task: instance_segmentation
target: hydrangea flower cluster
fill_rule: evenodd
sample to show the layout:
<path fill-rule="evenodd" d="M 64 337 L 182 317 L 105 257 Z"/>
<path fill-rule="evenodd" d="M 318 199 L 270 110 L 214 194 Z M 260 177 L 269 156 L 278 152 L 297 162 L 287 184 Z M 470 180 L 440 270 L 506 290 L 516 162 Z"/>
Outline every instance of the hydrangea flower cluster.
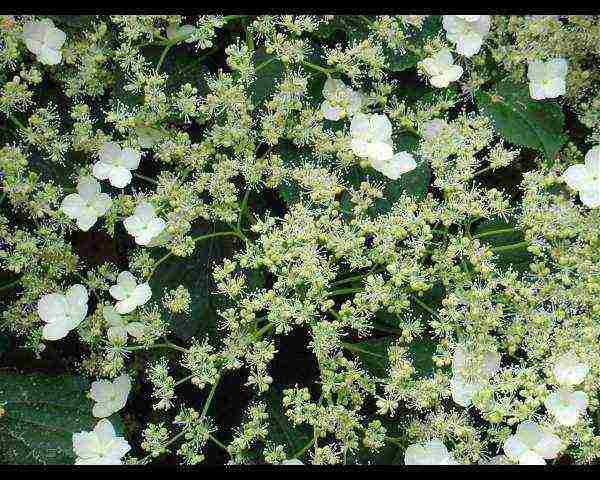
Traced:
<path fill-rule="evenodd" d="M 395 463 L 409 465 L 596 464 L 600 459 L 600 328 L 600 94 L 599 15 L 88 15 L 76 16 L 0 15 L 0 355 L 9 368 L 0 370 L 0 431 L 5 432 L 2 455 L 13 463 L 69 461 L 85 465 L 169 463 L 292 466 Z M 57 380 L 46 374 L 58 365 L 64 370 L 55 401 L 65 403 L 67 379 L 80 390 L 68 393 L 69 409 L 49 410 L 55 399 L 34 399 Z M 61 440 L 37 433 L 25 419 L 40 414 Z M 33 403 L 18 401 L 23 391 Z"/>

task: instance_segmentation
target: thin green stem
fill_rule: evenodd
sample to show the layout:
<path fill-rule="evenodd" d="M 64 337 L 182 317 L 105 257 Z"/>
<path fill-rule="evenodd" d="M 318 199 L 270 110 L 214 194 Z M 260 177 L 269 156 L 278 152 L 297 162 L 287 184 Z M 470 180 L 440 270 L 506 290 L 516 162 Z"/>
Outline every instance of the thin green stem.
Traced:
<path fill-rule="evenodd" d="M 136 173 L 134 173 L 133 176 L 144 180 L 148 182 L 153 184 L 158 185 L 158 181 L 155 180 L 149 177 Z"/>
<path fill-rule="evenodd" d="M 363 349 L 353 344 L 345 342 L 341 342 L 341 345 L 346 349 L 350 351 L 354 351 L 354 352 L 367 354 L 372 356 L 384 359 L 385 357 L 381 355 L 375 353 L 368 350 Z"/>
<path fill-rule="evenodd" d="M 529 246 L 529 242 L 525 241 L 514 244 L 506 245 L 492 248 L 492 251 L 497 252 L 506 251 L 520 248 Z"/>
<path fill-rule="evenodd" d="M 516 232 L 521 231 L 517 228 L 503 228 L 505 229 L 501 229 L 490 231 L 485 232 L 478 234 L 472 236 L 473 239 L 476 239 L 508 233 Z"/>
<path fill-rule="evenodd" d="M 8 116 L 8 119 L 13 123 L 19 128 L 23 130 L 26 130 L 26 128 L 17 118 L 12 116 Z"/>
<path fill-rule="evenodd" d="M 343 289 L 335 290 L 333 291 L 328 293 L 328 296 L 333 296 L 342 295 L 350 293 L 355 293 L 359 292 L 363 290 L 362 288 L 347 288 Z"/>
<path fill-rule="evenodd" d="M 262 69 L 275 60 L 277 58 L 274 56 L 272 57 L 261 64 L 257 67 L 255 69 L 255 73 L 259 72 Z"/>
<path fill-rule="evenodd" d="M 214 384 L 212 386 L 208 396 L 206 400 L 202 411 L 200 420 L 202 421 L 205 417 L 208 411 L 208 409 L 211 403 L 215 393 L 217 387 L 220 381 L 221 377 L 221 375 L 219 375 L 216 379 Z"/>
<path fill-rule="evenodd" d="M 147 350 L 157 348 L 169 348 L 178 351 L 183 352 L 187 352 L 187 349 L 180 347 L 169 342 L 165 342 L 167 343 L 154 344 L 150 346 L 146 346 L 142 345 L 139 346 L 127 347 L 127 351 L 131 352 L 136 351 L 143 350 Z"/>
<path fill-rule="evenodd" d="M 304 61 L 300 62 L 306 67 L 310 68 L 314 70 L 324 74 L 328 76 L 336 71 L 335 69 L 328 69 L 314 64 L 310 62 Z"/>
<path fill-rule="evenodd" d="M 298 451 L 294 454 L 293 454 L 292 458 L 297 458 L 304 454 L 315 442 L 315 438 L 313 435 L 313 438 L 307 443 Z"/>
<path fill-rule="evenodd" d="M 228 453 L 229 453 L 229 451 L 225 445 L 217 439 L 211 434 L 209 434 L 209 437 L 215 444 Z"/>
<path fill-rule="evenodd" d="M 413 296 L 414 302 L 424 310 L 431 314 L 431 315 L 435 315 L 435 313 L 430 307 L 415 296 Z"/>
<path fill-rule="evenodd" d="M 175 42 L 169 42 L 165 47 L 159 59 L 158 63 L 156 67 L 155 72 L 156 73 L 160 72 L 160 70 L 168 52 L 175 44 Z"/>

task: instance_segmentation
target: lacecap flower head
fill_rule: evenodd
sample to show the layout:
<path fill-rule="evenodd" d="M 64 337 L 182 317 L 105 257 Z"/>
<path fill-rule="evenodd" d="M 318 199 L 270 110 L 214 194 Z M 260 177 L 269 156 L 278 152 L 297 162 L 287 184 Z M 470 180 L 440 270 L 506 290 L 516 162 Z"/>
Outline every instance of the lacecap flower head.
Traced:
<path fill-rule="evenodd" d="M 93 174 L 97 179 L 102 180 L 108 179 L 111 185 L 118 188 L 123 188 L 131 182 L 132 178 L 131 171 L 137 169 L 139 165 L 141 157 L 141 153 L 130 148 L 121 149 L 115 142 L 105 142 L 99 153 L 99 159 L 93 166 Z"/>
<path fill-rule="evenodd" d="M 47 340 L 57 340 L 66 336 L 69 332 L 77 327 L 86 317 L 88 310 L 88 291 L 83 285 L 77 284 L 70 287 L 64 295 L 60 294 L 47 294 L 40 298 L 37 305 L 37 310 L 40 317 L 46 324 L 43 328 L 42 333 L 43 338 Z"/>
<path fill-rule="evenodd" d="M 61 49 L 66 39 L 66 34 L 61 30 L 56 28 L 52 20 L 48 19 L 35 22 L 28 22 L 24 25 L 22 35 L 24 41 L 29 51 L 36 55 L 37 60 L 41 63 L 48 65 L 55 65 L 60 63 L 62 59 Z"/>
<path fill-rule="evenodd" d="M 64 198 L 60 209 L 69 217 L 76 220 L 79 228 L 83 231 L 88 231 L 96 222 L 98 217 L 102 216 L 107 212 L 111 205 L 112 201 L 109 195 L 101 192 L 100 184 L 93 178 L 85 175 L 78 180 L 77 193 L 69 194 Z"/>

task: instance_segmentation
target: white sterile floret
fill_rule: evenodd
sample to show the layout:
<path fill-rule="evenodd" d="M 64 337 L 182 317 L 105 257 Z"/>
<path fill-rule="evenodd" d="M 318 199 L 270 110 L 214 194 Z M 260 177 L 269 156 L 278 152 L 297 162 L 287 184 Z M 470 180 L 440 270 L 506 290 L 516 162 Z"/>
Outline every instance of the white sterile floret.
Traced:
<path fill-rule="evenodd" d="M 458 65 L 454 65 L 452 55 L 448 49 L 443 49 L 434 55 L 423 60 L 419 64 L 421 67 L 429 77 L 429 80 L 432 86 L 439 88 L 445 88 L 452 82 L 458 80 L 462 75 L 463 71 L 462 67 Z"/>
<path fill-rule="evenodd" d="M 95 402 L 92 412 L 93 416 L 102 418 L 107 417 L 119 411 L 125 406 L 131 387 L 131 380 L 125 373 L 112 381 L 106 380 L 99 380 L 92 383 L 90 392 L 90 396 Z"/>
<path fill-rule="evenodd" d="M 83 321 L 87 314 L 88 310 L 88 291 L 83 285 L 77 284 L 70 287 L 64 295 L 60 294 L 47 294 L 40 298 L 37 305 L 37 310 L 40 317 L 46 324 L 43 328 L 42 335 L 45 340 L 57 340 L 66 336 L 70 331 L 74 329 Z"/>
<path fill-rule="evenodd" d="M 472 16 L 479 17 L 475 20 L 471 21 L 456 15 L 443 15 L 443 26 L 446 32 L 446 37 L 451 43 L 455 44 L 457 53 L 469 57 L 475 55 L 480 49 L 483 43 L 484 38 L 488 34 L 490 27 L 490 16 L 486 15 Z"/>
<path fill-rule="evenodd" d="M 151 297 L 152 293 L 148 283 L 137 284 L 136 278 L 128 270 L 120 273 L 117 279 L 117 284 L 110 287 L 109 292 L 113 298 L 117 300 L 115 307 L 115 311 L 120 314 L 126 314 L 132 312 L 138 307 L 144 305 Z"/>
<path fill-rule="evenodd" d="M 42 63 L 48 65 L 55 65 L 60 63 L 62 59 L 61 49 L 66 39 L 66 33 L 56 27 L 51 19 L 45 19 L 37 22 L 28 22 L 24 25 L 22 35 L 25 43 L 29 51 L 36 55 L 37 60 Z"/>
<path fill-rule="evenodd" d="M 106 305 L 103 308 L 103 315 L 109 326 L 107 333 L 108 337 L 111 342 L 126 343 L 128 335 L 129 335 L 135 338 L 141 338 L 144 334 L 147 326 L 140 322 L 133 322 L 127 323 L 120 314 L 115 311 L 114 307 Z"/>
<path fill-rule="evenodd" d="M 367 114 L 357 113 L 354 117 L 351 124 L 351 146 L 354 153 L 359 157 L 368 159 L 372 167 L 392 179 L 396 179 L 402 174 L 414 169 L 417 166 L 413 156 L 407 152 L 400 152 L 394 156 L 392 137 L 392 125 L 388 118 L 381 114 Z"/>
<path fill-rule="evenodd" d="M 551 393 L 544 403 L 549 412 L 554 416 L 561 425 L 566 426 L 574 426 L 587 408 L 588 402 L 587 393 L 580 391 L 575 391 L 568 387 L 563 387 Z"/>
<path fill-rule="evenodd" d="M 189 24 L 179 25 L 172 23 L 166 28 L 167 37 L 169 40 L 177 42 L 184 41 L 187 43 L 193 43 L 195 39 L 190 38 L 197 29 L 192 25 Z"/>
<path fill-rule="evenodd" d="M 545 465 L 545 459 L 551 459 L 556 457 L 563 446 L 561 440 L 555 435 L 547 431 L 540 428 L 535 422 L 529 421 L 523 421 L 517 428 L 517 432 L 513 435 L 509 436 L 503 445 L 504 451 L 508 458 L 514 462 L 523 465 Z"/>
<path fill-rule="evenodd" d="M 346 85 L 340 80 L 328 77 L 324 85 L 322 93 L 325 99 L 321 105 L 321 111 L 326 119 L 333 121 L 337 121 L 346 116 L 351 117 L 360 110 L 363 103 L 363 96 Z"/>
<path fill-rule="evenodd" d="M 553 372 L 558 383 L 563 386 L 573 386 L 578 385 L 583 382 L 589 371 L 589 366 L 581 362 L 576 354 L 572 349 L 559 357 L 554 365 Z"/>
<path fill-rule="evenodd" d="M 123 223 L 127 232 L 134 237 L 137 244 L 146 246 L 166 228 L 166 224 L 164 220 L 156 216 L 155 208 L 148 202 L 142 201 L 136 207 L 133 215 L 124 219 Z"/>
<path fill-rule="evenodd" d="M 457 15 L 455 16 L 469 22 L 474 22 L 478 20 L 482 16 L 480 15 Z"/>
<path fill-rule="evenodd" d="M 450 386 L 453 399 L 456 403 L 464 407 L 468 407 L 471 403 L 473 398 L 499 370 L 501 357 L 497 352 L 486 352 L 482 359 L 468 353 L 463 346 L 459 346 L 455 350 L 452 363 L 453 375 Z"/>
<path fill-rule="evenodd" d="M 424 443 L 411 445 L 406 449 L 404 461 L 405 465 L 459 465 L 452 454 L 448 452 L 447 447 L 439 440 L 435 439 Z"/>
<path fill-rule="evenodd" d="M 567 169 L 563 175 L 563 179 L 570 188 L 578 192 L 582 203 L 590 208 L 596 208 L 600 206 L 600 146 L 596 146 L 589 150 L 585 157 L 585 163 L 571 166 Z"/>
<path fill-rule="evenodd" d="M 421 134 L 424 139 L 428 140 L 432 140 L 436 137 L 446 128 L 448 128 L 448 124 L 444 120 L 438 119 L 433 119 L 424 123 L 421 128 Z"/>
<path fill-rule="evenodd" d="M 141 154 L 131 148 L 121 149 L 115 142 L 106 142 L 99 151 L 99 160 L 93 166 L 93 175 L 98 179 L 103 180 L 108 179 L 111 185 L 118 188 L 123 188 L 131 182 L 132 177 L 131 170 L 137 169 L 141 158 Z"/>
<path fill-rule="evenodd" d="M 64 198 L 60 209 L 69 217 L 76 220 L 79 228 L 83 231 L 88 231 L 96 222 L 98 217 L 102 216 L 107 212 L 111 205 L 112 201 L 109 195 L 101 192 L 100 184 L 93 178 L 88 176 L 83 176 L 78 182 L 77 189 L 78 193 L 69 194 Z"/>
<path fill-rule="evenodd" d="M 556 58 L 547 62 L 537 61 L 532 61 L 528 62 L 528 70 L 527 74 L 529 81 L 529 87 L 531 98 L 538 100 L 549 98 L 555 98 L 566 93 L 566 77 L 568 69 L 568 64 L 566 60 L 562 58 Z"/>
<path fill-rule="evenodd" d="M 106 419 L 101 419 L 92 432 L 73 433 L 73 448 L 76 458 L 75 465 L 122 465 L 121 459 L 131 448 L 127 441 L 122 437 L 117 437 L 114 429 L 111 423 Z"/>

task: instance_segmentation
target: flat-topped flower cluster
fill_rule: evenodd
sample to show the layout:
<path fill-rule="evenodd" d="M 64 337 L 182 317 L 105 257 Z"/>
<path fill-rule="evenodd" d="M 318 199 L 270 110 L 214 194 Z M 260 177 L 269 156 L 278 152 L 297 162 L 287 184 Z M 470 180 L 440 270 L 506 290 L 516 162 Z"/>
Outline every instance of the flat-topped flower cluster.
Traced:
<path fill-rule="evenodd" d="M 212 443 L 231 464 L 317 464 L 400 463 L 411 465 L 597 463 L 600 458 L 600 326 L 600 137 L 599 16 L 390 15 L 199 15 L 81 16 L 1 15 L 0 32 L 0 330 L 43 360 L 48 346 L 56 353 L 71 342 L 81 346 L 81 358 L 67 360 L 73 373 L 89 376 L 90 428 L 72 433 L 73 463 L 85 465 L 144 464 L 171 456 L 188 465 L 210 461 Z M 219 422 L 219 388 L 235 373 L 244 392 L 228 399 L 227 416 L 240 420 L 230 431 Z M 284 340 L 302 337 L 307 356 L 296 355 Z M 140 398 L 153 412 L 145 418 L 130 414 Z M 284 375 L 274 360 L 291 366 Z"/>

